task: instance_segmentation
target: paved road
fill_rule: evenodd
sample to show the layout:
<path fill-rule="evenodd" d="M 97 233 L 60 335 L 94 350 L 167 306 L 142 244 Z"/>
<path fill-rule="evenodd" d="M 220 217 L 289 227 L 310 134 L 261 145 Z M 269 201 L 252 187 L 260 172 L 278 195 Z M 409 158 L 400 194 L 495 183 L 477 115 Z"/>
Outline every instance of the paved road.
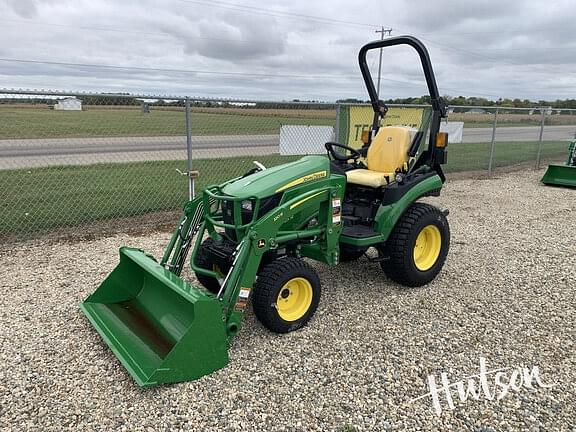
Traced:
<path fill-rule="evenodd" d="M 136 152 L 161 151 L 171 151 L 186 150 L 186 136 L 181 136 L 158 137 L 119 137 L 85 138 L 47 139 L 26 139 L 0 140 L 0 158 L 9 157 L 23 157 L 87 154 Z M 239 135 L 237 136 L 201 136 L 192 138 L 194 149 L 205 150 L 209 149 L 218 150 L 236 148 L 278 147 L 279 141 L 278 135 Z"/>
<path fill-rule="evenodd" d="M 186 158 L 186 138 L 179 136 L 173 137 L 117 137 L 95 138 L 35 139 L 0 140 L 0 169 L 7 169 L 45 166 L 50 165 L 87 164 L 106 162 L 120 162 L 154 160 L 177 160 Z M 232 136 L 201 136 L 193 138 L 193 155 L 194 159 L 221 157 L 244 156 L 254 156 L 278 153 L 279 135 L 234 135 Z M 524 127 L 502 127 L 497 129 L 496 139 L 500 141 L 527 141 L 538 140 L 540 128 L 531 126 Z M 546 126 L 543 140 L 566 140 L 574 137 L 576 126 Z M 492 133 L 492 128 L 466 128 L 463 134 L 463 143 L 480 142 L 490 142 Z"/>
<path fill-rule="evenodd" d="M 496 139 L 500 141 L 533 141 L 539 139 L 540 127 L 528 126 L 523 126 L 519 127 L 497 127 Z M 546 126 L 544 130 L 543 139 L 550 141 L 559 141 L 574 138 L 576 131 L 576 126 Z M 492 128 L 465 128 L 463 134 L 463 142 L 467 143 L 480 142 L 490 142 L 492 135 Z"/>
<path fill-rule="evenodd" d="M 81 165 L 110 162 L 126 162 L 156 160 L 179 160 L 186 159 L 186 136 L 175 136 L 173 137 L 118 137 L 94 138 L 36 139 L 0 140 L 0 169 L 30 168 L 53 165 Z M 245 135 L 243 136 L 202 136 L 193 138 L 193 159 L 242 156 L 254 156 L 278 153 L 279 135 Z"/>

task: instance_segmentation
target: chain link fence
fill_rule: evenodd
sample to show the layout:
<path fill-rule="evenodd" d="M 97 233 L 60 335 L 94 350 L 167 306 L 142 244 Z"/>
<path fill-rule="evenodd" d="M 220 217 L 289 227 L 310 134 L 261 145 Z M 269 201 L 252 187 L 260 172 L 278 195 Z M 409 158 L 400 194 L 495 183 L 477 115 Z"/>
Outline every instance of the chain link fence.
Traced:
<path fill-rule="evenodd" d="M 213 100 L 153 95 L 95 94 L 0 90 L 0 238 L 32 238 L 48 231 L 74 237 L 120 229 L 139 230 L 173 225 L 189 195 L 189 179 L 185 174 L 192 169 L 201 172 L 195 184 L 197 192 L 208 185 L 241 175 L 251 169 L 255 160 L 270 166 L 297 159 L 305 154 L 324 154 L 323 142 L 332 140 L 358 147 L 362 129 L 368 128 L 372 120 L 370 106 L 316 103 Z M 568 110 L 451 107 L 446 128 L 455 130 L 455 141 L 450 144 L 447 171 L 484 171 L 490 175 L 499 168 L 514 165 L 537 167 L 549 161 L 562 161 L 566 156 L 568 142 L 576 131 L 576 112 Z M 421 106 L 398 106 L 391 109 L 386 121 L 424 129 L 429 119 L 428 108 Z"/>
<path fill-rule="evenodd" d="M 566 157 L 569 141 L 576 136 L 576 110 L 565 110 L 546 108 L 470 107 L 450 107 L 448 122 L 463 122 L 462 146 L 451 146 L 449 153 L 448 171 L 486 170 L 488 177 L 498 168 L 519 166 L 519 168 L 532 167 L 536 169 L 551 161 L 561 161 Z"/>

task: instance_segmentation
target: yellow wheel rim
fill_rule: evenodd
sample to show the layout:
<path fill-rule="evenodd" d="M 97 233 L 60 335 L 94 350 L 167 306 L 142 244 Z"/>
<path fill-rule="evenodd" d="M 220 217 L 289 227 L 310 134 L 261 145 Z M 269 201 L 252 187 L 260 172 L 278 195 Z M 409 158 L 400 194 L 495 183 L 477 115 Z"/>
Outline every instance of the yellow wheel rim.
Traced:
<path fill-rule="evenodd" d="M 435 264 L 440 254 L 442 242 L 440 230 L 434 225 L 428 225 L 421 230 L 417 237 L 413 252 L 413 256 L 416 268 L 421 271 L 427 271 Z"/>
<path fill-rule="evenodd" d="M 312 303 L 313 291 L 311 283 L 306 278 L 298 277 L 290 280 L 281 288 L 276 301 L 276 308 L 280 317 L 286 321 L 296 321 L 304 316 Z"/>

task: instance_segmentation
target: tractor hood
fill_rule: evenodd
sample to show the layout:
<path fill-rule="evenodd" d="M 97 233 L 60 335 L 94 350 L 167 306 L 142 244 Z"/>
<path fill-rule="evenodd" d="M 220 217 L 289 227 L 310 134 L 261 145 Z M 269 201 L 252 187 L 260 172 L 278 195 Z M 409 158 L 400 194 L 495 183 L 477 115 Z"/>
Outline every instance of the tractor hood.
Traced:
<path fill-rule="evenodd" d="M 222 188 L 222 192 L 228 195 L 240 198 L 254 196 L 260 198 L 264 198 L 305 183 L 325 178 L 330 175 L 330 164 L 329 159 L 325 156 L 305 156 L 297 161 L 269 168 L 232 182 Z"/>

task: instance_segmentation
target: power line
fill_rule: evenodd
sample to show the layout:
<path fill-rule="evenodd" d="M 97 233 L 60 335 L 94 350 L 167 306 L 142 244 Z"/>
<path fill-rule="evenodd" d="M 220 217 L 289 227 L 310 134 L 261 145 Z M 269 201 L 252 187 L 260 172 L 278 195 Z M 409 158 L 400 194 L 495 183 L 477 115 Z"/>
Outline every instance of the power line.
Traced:
<path fill-rule="evenodd" d="M 258 13 L 269 16 L 288 17 L 311 20 L 327 24 L 356 26 L 377 28 L 381 25 L 357 22 L 335 19 L 303 14 L 287 12 L 276 10 L 250 6 L 236 4 L 220 1 L 185 0 L 174 0 L 179 2 L 197 4 L 241 12 L 250 13 Z"/>
<path fill-rule="evenodd" d="M 24 24 L 28 25 L 75 29 L 97 31 L 112 32 L 116 33 L 131 34 L 146 36 L 151 36 L 174 37 L 174 35 L 169 33 L 163 32 L 142 31 L 134 30 L 127 30 L 110 27 L 89 26 L 64 24 L 26 20 L 0 19 L 0 22 L 12 24 Z M 208 40 L 237 43 L 254 44 L 254 40 L 209 37 L 205 36 L 185 35 L 186 39 Z M 310 44 L 288 42 L 288 46 L 293 46 L 310 47 L 316 45 L 324 45 L 328 46 L 332 44 L 325 42 Z"/>
<path fill-rule="evenodd" d="M 282 73 L 276 74 L 241 72 L 231 72 L 166 68 L 136 67 L 134 66 L 104 65 L 83 63 L 63 62 L 36 60 L 31 60 L 8 58 L 0 58 L 0 62 L 28 64 L 42 64 L 54 66 L 61 66 L 83 68 L 90 68 L 114 70 L 130 70 L 142 72 L 152 72 L 171 73 L 215 75 L 257 77 L 272 78 L 288 78 L 311 79 L 321 80 L 324 79 L 358 79 L 360 75 L 316 75 L 284 74 Z M 382 80 L 396 84 L 400 86 L 427 88 L 426 84 L 387 78 L 382 78 Z M 457 93 L 463 93 L 480 96 L 499 97 L 499 95 L 466 91 L 460 89 L 445 88 L 443 89 Z"/>
<path fill-rule="evenodd" d="M 0 22 L 5 22 L 17 24 L 26 24 L 46 26 L 61 28 L 66 28 L 114 32 L 127 34 L 150 35 L 156 35 L 166 37 L 174 37 L 170 33 L 158 32 L 127 30 L 110 27 L 105 27 L 63 24 L 23 20 L 2 19 Z M 448 49 L 465 53 L 474 56 L 485 59 L 507 63 L 512 65 L 521 66 L 521 63 L 503 61 L 500 59 L 438 42 L 430 39 L 419 36 L 419 38 L 435 45 Z M 202 36 L 187 35 L 186 39 L 209 40 L 239 43 L 253 44 L 255 42 L 250 40 L 223 38 L 218 38 Z M 326 20 L 333 21 L 334 24 L 347 23 L 352 25 L 373 26 L 372 24 L 355 23 L 346 21 L 327 19 L 299 14 L 285 14 L 310 19 Z M 196 3 L 219 7 L 218 5 L 204 2 L 197 0 L 174 0 L 189 3 Z M 491 48 L 491 49 L 484 48 L 483 51 L 489 51 L 523 50 L 521 49 Z M 293 46 L 312 46 L 312 44 L 303 44 L 289 43 Z M 242 7 L 266 11 L 265 9 L 238 5 L 238 7 Z M 247 12 L 247 10 L 237 10 L 241 12 Z M 562 48 L 549 48 L 561 50 Z M 376 32 L 381 32 L 381 30 L 376 30 Z M 432 33 L 422 33 L 426 35 Z"/>
<path fill-rule="evenodd" d="M 112 69 L 117 70 L 129 70 L 147 72 L 157 72 L 172 73 L 195 74 L 219 75 L 234 76 L 262 77 L 273 78 L 292 78 L 315 79 L 356 79 L 359 75 L 347 75 L 343 74 L 337 75 L 309 75 L 277 73 L 267 73 L 237 72 L 221 71 L 197 70 L 169 68 L 159 68 L 131 66 L 109 65 L 51 61 L 8 58 L 0 58 L 1 62 L 19 63 L 28 64 L 40 64 L 56 66 L 61 66 L 85 68 Z M 398 84 L 413 86 L 424 87 L 424 84 L 414 83 L 413 82 L 390 79 L 383 79 Z"/>
<path fill-rule="evenodd" d="M 525 66 L 520 63 L 511 62 L 481 54 L 471 51 L 457 47 L 452 46 L 437 42 L 436 41 L 418 36 L 422 40 L 428 42 L 429 44 L 438 46 L 447 49 L 454 51 L 461 52 L 473 56 L 493 61 L 501 63 L 507 63 L 511 65 L 518 66 Z"/>
<path fill-rule="evenodd" d="M 567 47 L 535 47 L 513 48 L 477 48 L 482 51 L 490 51 L 533 51 L 537 50 L 556 51 L 575 50 L 576 46 L 571 46 Z"/>
<path fill-rule="evenodd" d="M 0 22 L 16 24 L 21 24 L 47 26 L 51 27 L 87 30 L 102 31 L 149 36 L 154 35 L 166 37 L 173 37 L 174 35 L 163 32 L 140 31 L 134 30 L 125 30 L 116 28 L 92 26 L 63 24 L 25 20 L 0 19 Z M 572 50 L 576 49 L 576 47 L 527 47 L 523 48 L 477 48 L 482 51 L 502 52 L 500 51 L 529 51 L 538 50 L 555 51 Z M 254 44 L 253 40 L 208 37 L 202 36 L 186 35 L 187 39 L 207 40 L 249 44 Z M 445 48 L 463 52 L 472 55 L 496 61 L 498 59 L 471 51 L 443 44 L 420 37 L 421 39 Z M 289 43 L 290 46 L 312 46 L 312 44 L 307 44 Z M 509 64 L 522 65 L 519 63 L 511 63 Z M 382 30 L 376 30 L 378 34 Z M 330 45 L 323 42 L 322 45 Z M 387 28 L 384 32 L 388 32 Z"/>
<path fill-rule="evenodd" d="M 537 29 L 533 29 L 531 28 L 527 30 L 526 29 L 506 30 L 488 30 L 471 32 L 467 31 L 462 32 L 444 33 L 431 32 L 419 33 L 424 35 L 447 36 L 477 35 L 482 34 L 494 34 L 498 35 L 507 34 L 517 34 L 538 32 L 542 32 L 554 34 L 561 33 L 572 33 L 575 31 L 567 29 L 565 30 Z"/>
<path fill-rule="evenodd" d="M 41 64 L 57 66 L 65 66 L 87 68 L 112 69 L 141 71 L 160 72 L 175 73 L 198 74 L 224 75 L 239 76 L 270 77 L 305 78 L 348 78 L 352 76 L 343 75 L 339 76 L 335 75 L 330 76 L 326 75 L 322 76 L 303 75 L 293 74 L 273 74 L 242 72 L 214 71 L 200 70 L 195 70 L 168 68 L 158 68 L 116 65 L 110 65 L 68 62 L 64 62 L 37 60 L 33 60 L 9 58 L 0 58 L 0 61 L 5 62 L 32 64 Z"/>

